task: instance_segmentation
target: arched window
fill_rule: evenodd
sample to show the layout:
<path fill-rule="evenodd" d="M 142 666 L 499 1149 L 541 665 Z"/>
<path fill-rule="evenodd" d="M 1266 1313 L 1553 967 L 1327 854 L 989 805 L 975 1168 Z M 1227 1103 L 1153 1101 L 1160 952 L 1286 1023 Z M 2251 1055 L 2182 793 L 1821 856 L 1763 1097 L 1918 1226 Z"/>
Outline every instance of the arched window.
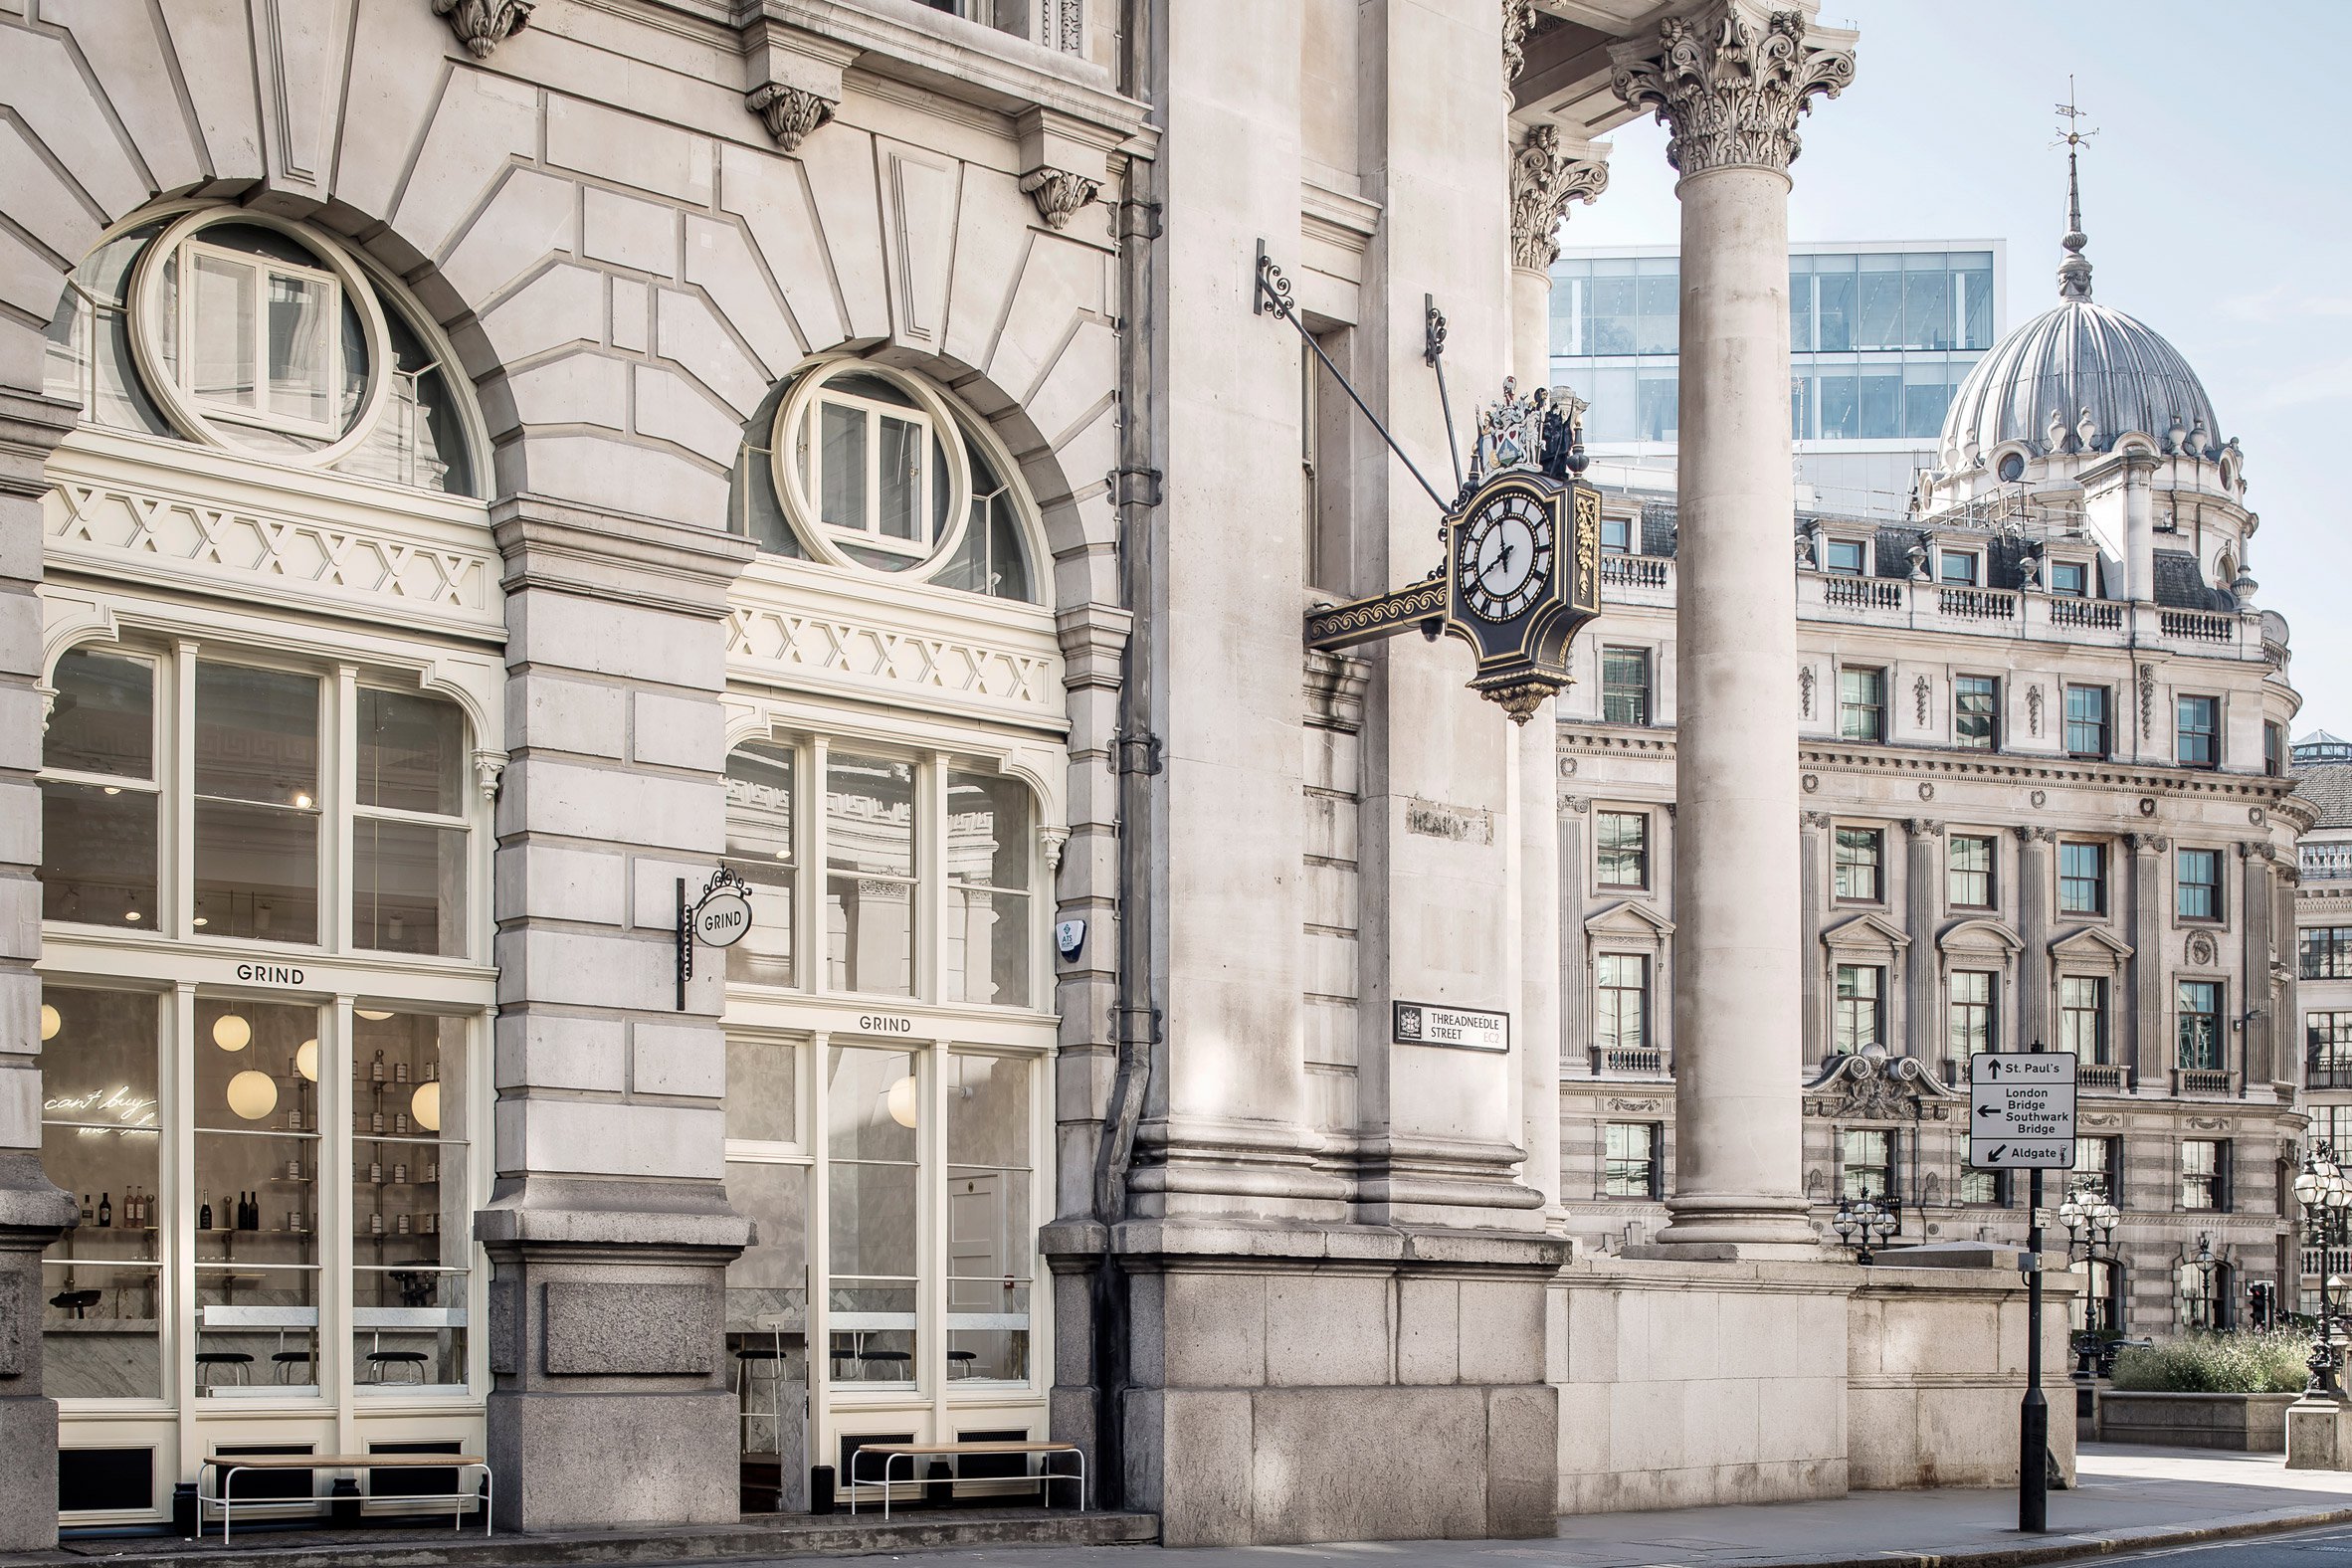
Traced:
<path fill-rule="evenodd" d="M 955 590 L 1031 603 L 1038 599 L 1029 504 L 1014 480 L 1011 459 L 982 420 L 933 384 L 893 367 L 847 357 L 818 361 L 777 388 L 748 424 L 733 483 L 730 523 L 768 553 L 810 560 L 852 572 L 901 575 Z"/>
<path fill-rule="evenodd" d="M 475 494 L 479 472 L 462 374 L 431 323 L 398 287 L 307 224 L 235 208 L 203 206 L 145 219 L 108 238 L 77 268 L 48 329 L 45 387 L 50 395 L 80 404 L 87 424 L 458 494 Z"/>
<path fill-rule="evenodd" d="M 983 761 L 930 754 L 901 755 L 864 743 L 810 737 L 747 741 L 729 756 L 726 861 L 750 885 L 754 928 L 728 950 L 729 982 L 833 993 L 909 998 L 955 1005 L 1033 1008 L 1039 1005 L 1039 813 L 1030 786 Z"/>

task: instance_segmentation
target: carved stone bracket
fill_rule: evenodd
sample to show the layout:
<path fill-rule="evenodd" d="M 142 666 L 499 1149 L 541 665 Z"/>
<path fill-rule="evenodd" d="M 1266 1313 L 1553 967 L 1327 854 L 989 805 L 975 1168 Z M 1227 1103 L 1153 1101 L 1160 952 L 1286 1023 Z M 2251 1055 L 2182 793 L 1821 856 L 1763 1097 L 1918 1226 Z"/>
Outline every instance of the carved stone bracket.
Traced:
<path fill-rule="evenodd" d="M 1855 79 L 1854 33 L 1809 27 L 1803 14 L 1793 9 L 1766 11 L 1751 0 L 1717 0 L 1690 15 L 1666 17 L 1653 37 L 1610 47 L 1616 96 L 1635 109 L 1651 109 L 1669 130 L 1668 162 L 1686 177 L 1724 167 L 1757 167 L 1784 173 L 1800 151 L 1796 122 L 1815 95 L 1836 97 Z"/>
<path fill-rule="evenodd" d="M 1579 200 L 1589 205 L 1608 187 L 1607 156 L 1592 143 L 1565 141 L 1556 125 L 1545 123 L 1531 126 L 1511 158 L 1511 241 L 1514 266 L 1535 271 L 1547 270 L 1559 257 L 1558 229 L 1570 204 Z"/>
<path fill-rule="evenodd" d="M 509 761 L 508 754 L 499 751 L 484 749 L 475 751 L 472 758 L 478 785 L 486 801 L 495 802 L 503 772 Z"/>
<path fill-rule="evenodd" d="M 1049 108 L 1031 107 L 1017 118 L 1021 167 L 1020 190 L 1031 197 L 1046 225 L 1057 231 L 1065 229 L 1078 212 L 1094 201 L 1108 181 L 1108 159 L 1115 141 L 1101 129 Z"/>
<path fill-rule="evenodd" d="M 785 153 L 794 153 L 806 137 L 834 117 L 844 95 L 843 73 L 859 53 L 854 47 L 761 17 L 746 28 L 747 86 L 745 107 L 759 116 L 775 144 Z"/>
<path fill-rule="evenodd" d="M 1066 228 L 1078 211 L 1095 200 L 1100 188 L 1099 182 L 1066 170 L 1039 168 L 1024 175 L 1020 182 L 1020 190 L 1031 197 L 1048 226 L 1058 231 Z"/>
<path fill-rule="evenodd" d="M 806 136 L 834 117 L 838 104 L 811 92 L 775 83 L 769 83 L 752 90 L 746 97 L 746 106 L 760 117 L 776 145 L 786 153 L 795 152 Z"/>
<path fill-rule="evenodd" d="M 474 57 L 487 59 L 499 43 L 524 29 L 533 10 L 532 0 L 432 0 L 434 12 L 448 21 L 453 31 Z"/>
<path fill-rule="evenodd" d="M 1501 18 L 1501 43 L 1505 91 L 1516 81 L 1524 66 L 1523 46 L 1527 35 L 1536 20 L 1535 0 L 1500 0 Z"/>
<path fill-rule="evenodd" d="M 1044 827 L 1039 830 L 1041 844 L 1047 860 L 1050 874 L 1058 874 L 1062 864 L 1066 848 L 1071 836 L 1071 830 L 1066 827 Z"/>

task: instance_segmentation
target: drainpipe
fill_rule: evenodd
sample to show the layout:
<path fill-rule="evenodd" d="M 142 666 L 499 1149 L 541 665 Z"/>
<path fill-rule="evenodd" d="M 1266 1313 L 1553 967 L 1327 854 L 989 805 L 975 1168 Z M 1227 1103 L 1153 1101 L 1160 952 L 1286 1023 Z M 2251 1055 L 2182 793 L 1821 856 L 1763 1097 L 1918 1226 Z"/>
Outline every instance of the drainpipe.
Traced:
<path fill-rule="evenodd" d="M 1125 198 L 1115 215 L 1121 285 L 1119 469 L 1114 473 L 1112 498 L 1118 518 L 1120 596 L 1133 619 L 1124 655 L 1112 758 L 1118 798 L 1118 976 L 1112 1021 L 1116 1058 L 1095 1156 L 1093 1215 L 1102 1235 L 1092 1284 L 1097 1491 L 1106 1507 L 1124 1504 L 1123 1397 L 1128 1381 L 1129 1282 L 1112 1250 L 1115 1228 L 1125 1219 L 1135 1136 L 1147 1099 L 1153 1053 L 1160 1039 L 1153 917 L 1163 891 L 1162 862 L 1156 851 L 1155 777 L 1162 769 L 1152 701 L 1158 625 L 1154 607 L 1161 488 L 1154 393 L 1157 379 L 1154 245 L 1162 231 L 1157 161 L 1135 158 L 1129 162 Z M 1152 105 L 1150 118 L 1159 119 L 1155 91 L 1164 41 L 1160 11 L 1150 0 L 1128 0 L 1122 9 L 1121 91 Z"/>

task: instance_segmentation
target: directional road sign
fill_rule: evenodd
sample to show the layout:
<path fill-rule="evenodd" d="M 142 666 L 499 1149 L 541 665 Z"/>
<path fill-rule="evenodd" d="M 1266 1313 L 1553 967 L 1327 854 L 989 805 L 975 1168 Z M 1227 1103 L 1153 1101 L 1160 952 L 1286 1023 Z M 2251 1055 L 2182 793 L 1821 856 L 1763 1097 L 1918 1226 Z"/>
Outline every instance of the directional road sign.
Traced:
<path fill-rule="evenodd" d="M 2072 1169 L 2075 1160 L 2076 1057 L 2070 1053 L 1985 1053 L 1970 1057 L 1970 1166 L 1979 1169 Z"/>

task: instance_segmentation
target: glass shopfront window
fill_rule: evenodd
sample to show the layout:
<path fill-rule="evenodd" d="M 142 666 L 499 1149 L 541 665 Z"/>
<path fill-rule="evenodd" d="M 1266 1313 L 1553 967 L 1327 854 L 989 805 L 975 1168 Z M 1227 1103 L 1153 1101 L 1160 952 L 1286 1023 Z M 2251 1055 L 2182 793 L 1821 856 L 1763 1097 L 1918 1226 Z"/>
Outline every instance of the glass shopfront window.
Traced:
<path fill-rule="evenodd" d="M 219 1398 L 254 1388 L 315 1387 L 318 1381 L 319 1278 L 317 1182 L 321 1171 L 316 1093 L 299 1069 L 305 1061 L 318 1072 L 320 1012 L 314 1007 L 200 1000 L 195 1008 L 196 1037 L 187 1051 L 193 1070 L 193 1148 L 196 1394 Z"/>
<path fill-rule="evenodd" d="M 916 1134 L 923 1096 L 919 1058 L 903 1051 L 834 1048 L 827 1052 L 828 1167 L 828 1355 L 833 1381 L 911 1383 L 915 1379 L 918 1338 L 920 1164 Z"/>
<path fill-rule="evenodd" d="M 161 1333 L 166 1281 L 162 1261 L 169 1217 L 157 1211 L 161 1182 L 158 1059 L 158 998 L 152 994 L 45 987 L 40 1017 L 43 1043 L 43 1169 L 48 1178 L 75 1198 L 85 1215 L 81 1226 L 50 1246 L 43 1259 L 44 1392 L 58 1400 L 157 1400 L 165 1395 Z"/>
<path fill-rule="evenodd" d="M 465 1386 L 471 1202 L 467 1183 L 470 1097 L 464 1066 L 466 1020 L 366 1008 L 353 1013 L 351 1186 L 353 1380 L 367 1392 L 462 1392 Z"/>
<path fill-rule="evenodd" d="M 1024 1059 L 953 1052 L 947 1062 L 946 1179 L 948 1379 L 1024 1383 L 1029 1380 L 1030 1312 L 1035 1257 L 1035 1230 L 1029 1202 L 1032 1184 L 1031 1113 L 1033 1063 Z"/>

